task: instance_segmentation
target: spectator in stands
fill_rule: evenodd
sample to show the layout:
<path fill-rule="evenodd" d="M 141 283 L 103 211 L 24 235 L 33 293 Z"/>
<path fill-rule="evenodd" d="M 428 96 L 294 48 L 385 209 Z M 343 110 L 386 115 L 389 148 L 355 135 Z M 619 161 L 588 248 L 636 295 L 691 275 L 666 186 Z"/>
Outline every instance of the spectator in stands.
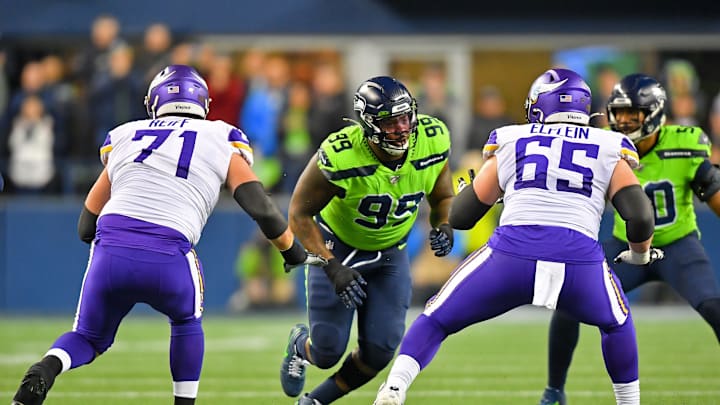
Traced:
<path fill-rule="evenodd" d="M 213 120 L 222 120 L 229 123 L 237 124 L 238 119 L 245 96 L 245 92 L 244 83 L 236 73 L 233 63 L 233 59 L 230 55 L 222 54 L 216 56 L 213 61 L 208 73 L 207 79 L 211 97 L 213 101 L 213 110 L 208 114 L 208 119 Z"/>
<path fill-rule="evenodd" d="M 155 23 L 148 26 L 145 30 L 143 38 L 143 45 L 139 51 L 136 58 L 136 66 L 141 75 L 145 85 L 148 85 L 156 73 L 171 63 L 172 34 L 169 27 L 163 23 Z"/>
<path fill-rule="evenodd" d="M 699 124 L 698 117 L 705 116 L 705 104 L 706 96 L 700 85 L 700 78 L 693 63 L 684 59 L 669 59 L 663 64 L 662 73 L 663 81 L 667 90 L 667 96 L 669 101 L 668 122 L 675 123 L 681 125 L 695 126 Z"/>
<path fill-rule="evenodd" d="M 98 73 L 90 84 L 89 95 L 91 117 L 94 123 L 95 143 L 97 147 L 101 146 L 110 130 L 123 122 L 142 118 L 145 114 L 138 100 L 143 100 L 144 92 L 141 79 L 133 69 L 133 59 L 132 50 L 127 46 L 117 48 L 111 53 L 109 61 L 110 63 L 108 73 Z"/>
<path fill-rule="evenodd" d="M 591 125 L 600 128 L 606 128 L 608 125 L 608 120 L 605 113 L 607 101 L 612 93 L 613 87 L 620 81 L 621 77 L 617 70 L 612 65 L 603 63 L 596 68 L 595 75 L 595 84 L 593 92 L 593 100 L 591 104 L 591 113 L 602 113 L 602 115 L 596 115 L 591 120 Z"/>
<path fill-rule="evenodd" d="M 300 175 L 312 153 L 317 149 L 312 147 L 309 126 L 310 90 L 304 82 L 295 81 L 289 86 L 288 104 L 282 118 L 280 133 L 281 137 L 280 160 L 283 164 L 283 175 L 281 181 L 281 191 L 289 195 L 291 194 Z"/>
<path fill-rule="evenodd" d="M 690 93 L 679 93 L 670 98 L 670 116 L 668 120 L 670 124 L 680 125 L 692 127 L 700 125 L 696 116 L 698 108 L 696 98 Z"/>
<path fill-rule="evenodd" d="M 22 67 L 20 82 L 20 88 L 12 94 L 8 107 L 0 120 L 0 156 L 5 157 L 9 156 L 9 135 L 14 124 L 14 120 L 21 115 L 21 111 L 23 104 L 28 97 L 39 97 L 43 106 L 43 112 L 49 114 L 53 119 L 53 126 L 57 120 L 53 109 L 54 105 L 51 96 L 46 87 L 47 80 L 41 63 L 37 61 L 30 61 Z M 58 144 L 64 144 L 60 139 Z"/>
<path fill-rule="evenodd" d="M 328 62 L 322 62 L 315 66 L 311 84 L 311 104 L 308 113 L 308 122 L 312 145 L 315 150 L 327 135 L 340 129 L 348 124 L 342 117 L 349 117 L 352 111 L 348 111 L 348 97 L 342 75 L 338 66 Z"/>
<path fill-rule="evenodd" d="M 46 99 L 52 108 L 54 122 L 54 130 L 56 137 L 56 142 L 55 149 L 58 156 L 65 155 L 69 146 L 68 138 L 70 133 L 80 130 L 74 120 L 75 117 L 73 109 L 78 104 L 78 100 L 75 90 L 72 85 L 67 79 L 65 70 L 66 68 L 64 62 L 59 55 L 51 54 L 44 57 L 40 62 L 45 80 L 44 91 L 46 94 Z"/>
<path fill-rule="evenodd" d="M 8 142 L 9 158 L 8 179 L 11 183 L 15 192 L 21 194 L 59 191 L 55 161 L 53 149 L 55 141 L 55 136 L 53 126 L 53 119 L 46 111 L 41 98 L 35 95 L 30 95 L 22 100 L 20 114 L 14 118 Z"/>
<path fill-rule="evenodd" d="M 272 189 L 278 185 L 282 171 L 281 163 L 277 160 L 279 149 L 280 123 L 287 105 L 287 97 L 290 75 L 288 62 L 283 55 L 277 54 L 268 57 L 263 61 L 261 75 L 253 77 L 246 99 L 241 112 L 240 121 L 242 126 L 255 146 L 254 152 L 258 154 L 257 167 L 257 173 L 266 185 Z"/>
<path fill-rule="evenodd" d="M 456 106 L 457 102 L 453 94 L 449 91 L 445 67 L 440 63 L 430 63 L 423 69 L 420 79 L 420 86 L 417 98 L 418 109 L 447 123 L 450 128 L 453 128 L 452 116 L 450 112 Z"/>
<path fill-rule="evenodd" d="M 474 104 L 474 110 L 467 138 L 467 150 L 476 150 L 481 151 L 483 147 L 488 139 L 490 132 L 496 128 L 512 123 L 512 119 L 507 113 L 507 109 L 504 97 L 498 88 L 493 85 L 485 85 L 478 90 Z"/>
<path fill-rule="evenodd" d="M 45 73 L 40 62 L 35 60 L 26 63 L 22 68 L 20 80 L 20 87 L 11 94 L 9 103 L 4 115 L 4 121 L 7 129 L 13 118 L 20 113 L 21 106 L 25 98 L 31 95 L 39 96 L 45 104 L 52 104 L 45 89 L 46 81 Z"/>
<path fill-rule="evenodd" d="M 194 50 L 194 66 L 203 77 L 208 77 L 209 73 L 213 66 L 217 53 L 215 47 L 211 43 L 203 42 L 195 45 Z"/>
<path fill-rule="evenodd" d="M 110 68 L 110 56 L 113 51 L 118 48 L 127 46 L 126 41 L 119 36 L 120 30 L 120 25 L 117 19 L 113 16 L 108 14 L 98 16 L 93 22 L 91 29 L 91 43 L 76 56 L 73 65 L 73 71 L 76 80 L 81 82 L 93 80 L 96 74 L 101 74 L 109 72 Z"/>
<path fill-rule="evenodd" d="M 709 117 L 708 116 L 709 134 L 712 145 L 712 152 L 710 160 L 714 164 L 720 164 L 720 92 L 715 98 L 711 107 Z"/>
<path fill-rule="evenodd" d="M 170 59 L 172 64 L 182 64 L 191 66 L 195 64 L 194 57 L 194 45 L 190 42 L 181 42 L 173 47 L 170 53 Z"/>

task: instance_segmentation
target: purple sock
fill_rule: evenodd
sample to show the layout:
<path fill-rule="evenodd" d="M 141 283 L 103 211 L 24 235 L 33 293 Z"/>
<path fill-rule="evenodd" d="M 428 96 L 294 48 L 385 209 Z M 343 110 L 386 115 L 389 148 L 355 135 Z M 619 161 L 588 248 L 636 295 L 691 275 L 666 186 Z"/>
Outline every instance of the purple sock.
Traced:
<path fill-rule="evenodd" d="M 200 318 L 184 323 L 172 323 L 171 328 L 170 357 L 170 364 L 173 381 L 199 381 L 202 365 L 204 353 L 204 336 Z"/>
<path fill-rule="evenodd" d="M 637 380 L 639 376 L 638 363 L 638 354 L 635 329 L 630 315 L 625 323 L 621 326 L 608 331 L 601 331 L 602 335 L 601 343 L 603 355 L 607 371 L 613 383 L 628 383 Z"/>
<path fill-rule="evenodd" d="M 52 348 L 58 348 L 67 352 L 71 360 L 71 365 L 70 369 L 76 368 L 89 363 L 93 361 L 96 354 L 96 350 L 88 340 L 78 332 L 67 332 L 59 337 L 52 346 Z"/>
<path fill-rule="evenodd" d="M 423 314 L 421 314 L 412 324 L 403 339 L 399 353 L 413 357 L 420 364 L 421 370 L 429 364 L 440 347 L 441 343 L 448 335 L 437 322 Z"/>

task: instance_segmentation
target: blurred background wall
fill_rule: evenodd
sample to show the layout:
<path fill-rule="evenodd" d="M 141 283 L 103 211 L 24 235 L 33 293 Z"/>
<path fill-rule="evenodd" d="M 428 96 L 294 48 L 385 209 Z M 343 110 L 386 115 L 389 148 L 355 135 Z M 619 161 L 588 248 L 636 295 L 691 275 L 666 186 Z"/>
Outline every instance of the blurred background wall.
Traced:
<path fill-rule="evenodd" d="M 566 66 L 582 74 L 594 90 L 594 111 L 602 112 L 610 88 L 621 75 L 640 71 L 661 79 L 670 94 L 669 115 L 671 122 L 701 126 L 720 146 L 720 5 L 695 2 L 576 2 L 565 4 L 519 1 L 508 4 L 468 4 L 464 1 L 357 0 L 173 1 L 141 1 L 105 2 L 74 0 L 0 0 L 0 157 L 0 171 L 8 182 L 0 196 L 0 312 L 70 311 L 74 308 L 88 254 L 86 245 L 77 240 L 75 228 L 83 197 L 101 169 L 96 151 L 108 130 L 122 122 L 145 117 L 142 100 L 152 76 L 169 63 L 194 64 L 208 82 L 213 100 L 210 119 L 221 119 L 246 130 L 256 152 L 256 170 L 283 208 L 303 166 L 324 136 L 346 124 L 342 117 L 352 117 L 351 96 L 359 83 L 372 75 L 391 74 L 403 81 L 417 98 L 421 111 L 445 119 L 453 137 L 452 165 L 459 173 L 479 163 L 477 153 L 493 127 L 523 121 L 523 103 L 531 80 L 551 66 Z M 277 274 L 274 258 L 254 233 L 253 223 L 225 193 L 198 246 L 208 282 L 207 306 L 211 309 L 235 311 L 263 308 L 302 308 L 302 276 Z M 458 259 L 478 245 L 494 227 L 495 215 L 475 233 L 461 236 L 454 255 L 440 264 L 427 256 L 425 219 L 419 219 L 411 245 L 418 303 L 443 281 Z M 719 264 L 717 219 L 702 204 L 698 209 L 707 250 Z M 655 302 L 677 300 L 671 293 L 651 288 L 634 299 Z M 601 117 L 592 123 L 598 127 L 606 124 Z M 720 152 L 714 151 L 713 161 L 720 162 Z"/>

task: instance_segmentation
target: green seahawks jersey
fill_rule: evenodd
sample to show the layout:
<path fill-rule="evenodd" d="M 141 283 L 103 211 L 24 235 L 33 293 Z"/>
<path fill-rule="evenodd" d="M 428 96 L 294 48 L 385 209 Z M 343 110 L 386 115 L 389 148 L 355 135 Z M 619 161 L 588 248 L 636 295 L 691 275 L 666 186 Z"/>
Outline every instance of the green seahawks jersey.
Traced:
<path fill-rule="evenodd" d="M 420 203 L 434 188 L 436 181 L 450 154 L 450 138 L 448 128 L 441 120 L 426 115 L 418 115 L 418 127 L 416 133 L 410 137 L 406 161 L 396 170 L 392 170 L 381 163 L 369 147 L 361 126 L 354 124 L 329 135 L 322 143 L 318 152 L 318 166 L 327 180 L 345 190 L 341 196 L 335 196 L 319 214 L 341 241 L 357 249 L 369 251 L 381 250 L 397 244 L 408 234 L 416 219 Z"/>
<path fill-rule="evenodd" d="M 687 235 L 693 231 L 698 230 L 693 202 L 693 192 L 690 185 L 700 164 L 710 156 L 710 141 L 700 128 L 674 125 L 661 127 L 657 143 L 645 156 L 641 157 L 639 168 L 635 169 L 635 174 L 652 202 L 655 210 L 655 226 L 653 245 L 661 247 L 669 244 Z M 625 223 L 616 211 L 614 220 L 613 235 L 626 242 Z"/>

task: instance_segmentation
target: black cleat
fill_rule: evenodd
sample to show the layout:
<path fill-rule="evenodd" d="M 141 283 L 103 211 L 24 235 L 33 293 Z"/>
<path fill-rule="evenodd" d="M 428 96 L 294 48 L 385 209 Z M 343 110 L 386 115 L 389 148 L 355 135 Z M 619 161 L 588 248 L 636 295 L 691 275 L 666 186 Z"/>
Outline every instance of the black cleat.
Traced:
<path fill-rule="evenodd" d="M 547 387 L 543 393 L 542 397 L 538 405 L 567 405 L 567 402 L 565 394 L 563 391 L 553 388 Z"/>
<path fill-rule="evenodd" d="M 13 398 L 11 405 L 41 405 L 44 401 L 55 380 L 55 374 L 44 364 L 39 362 L 32 365 L 25 374 L 18 390 Z"/>

